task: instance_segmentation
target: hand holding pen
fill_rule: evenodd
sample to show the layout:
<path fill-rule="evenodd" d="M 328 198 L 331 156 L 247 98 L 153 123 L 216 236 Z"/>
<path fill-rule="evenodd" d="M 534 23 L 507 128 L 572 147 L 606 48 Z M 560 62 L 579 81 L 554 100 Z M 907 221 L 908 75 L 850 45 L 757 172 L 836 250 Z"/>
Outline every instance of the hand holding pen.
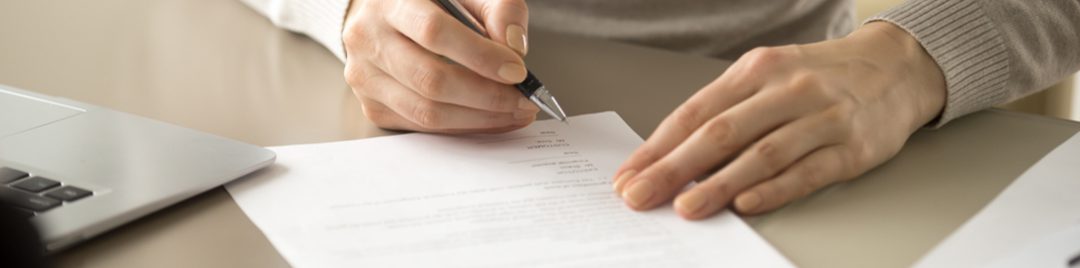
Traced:
<path fill-rule="evenodd" d="M 528 19 L 527 8 L 523 0 L 475 0 L 463 2 L 463 7 L 483 20 L 478 29 L 489 37 L 478 34 L 431 0 L 353 0 L 343 29 L 343 40 L 347 56 L 345 77 L 362 103 L 365 115 L 380 128 L 446 133 L 501 132 L 526 126 L 534 120 L 539 108 L 514 86 L 525 80 L 528 75 L 522 56 L 527 52 L 526 30 Z"/>

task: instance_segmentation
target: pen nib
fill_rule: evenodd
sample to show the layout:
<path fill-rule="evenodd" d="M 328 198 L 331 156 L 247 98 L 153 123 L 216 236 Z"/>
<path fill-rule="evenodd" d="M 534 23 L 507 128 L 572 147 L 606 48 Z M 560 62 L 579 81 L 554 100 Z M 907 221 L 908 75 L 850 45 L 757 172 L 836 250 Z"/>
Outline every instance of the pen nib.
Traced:
<path fill-rule="evenodd" d="M 537 104 L 540 109 L 552 117 L 565 123 L 567 122 L 567 117 L 558 102 L 545 87 L 542 86 L 534 92 L 530 98 L 533 102 Z"/>

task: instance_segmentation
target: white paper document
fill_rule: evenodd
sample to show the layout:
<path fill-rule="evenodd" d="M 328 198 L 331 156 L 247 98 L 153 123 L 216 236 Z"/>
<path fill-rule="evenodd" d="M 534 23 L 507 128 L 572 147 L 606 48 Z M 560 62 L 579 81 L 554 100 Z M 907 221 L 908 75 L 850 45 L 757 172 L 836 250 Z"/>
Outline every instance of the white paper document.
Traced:
<path fill-rule="evenodd" d="M 1080 253 L 1080 234 L 1077 230 L 1080 225 L 1080 133 L 1061 144 L 1018 178 L 997 197 L 917 263 L 916 267 L 1069 267 L 1077 264 Z M 1055 265 L 1039 265 L 1050 263 Z"/>
<path fill-rule="evenodd" d="M 301 267 L 657 267 L 791 267 L 789 262 L 730 211 L 703 221 L 683 221 L 669 206 L 645 213 L 630 211 L 613 192 L 610 178 L 618 165 L 643 141 L 613 112 L 571 117 L 569 125 L 554 121 L 541 121 L 521 130 L 495 135 L 449 136 L 425 134 L 410 134 L 351 141 L 270 148 L 278 154 L 277 164 L 257 175 L 226 185 L 233 198 L 291 265 Z"/>

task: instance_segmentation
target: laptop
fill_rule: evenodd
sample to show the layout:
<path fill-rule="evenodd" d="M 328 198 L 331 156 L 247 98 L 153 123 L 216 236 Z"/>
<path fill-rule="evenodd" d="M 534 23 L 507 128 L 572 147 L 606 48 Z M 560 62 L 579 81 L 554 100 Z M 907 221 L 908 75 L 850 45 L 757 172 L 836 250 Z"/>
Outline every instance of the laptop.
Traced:
<path fill-rule="evenodd" d="M 267 149 L 137 116 L 65 99 L 0 85 L 0 200 L 14 207 L 38 229 L 48 253 L 58 251 L 165 207 L 216 187 L 271 164 L 276 155 Z"/>

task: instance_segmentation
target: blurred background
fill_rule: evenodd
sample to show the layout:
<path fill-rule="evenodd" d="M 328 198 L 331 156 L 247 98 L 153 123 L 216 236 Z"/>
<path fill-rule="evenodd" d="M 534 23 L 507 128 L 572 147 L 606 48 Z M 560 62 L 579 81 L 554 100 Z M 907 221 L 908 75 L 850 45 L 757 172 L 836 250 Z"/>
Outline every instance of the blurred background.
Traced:
<path fill-rule="evenodd" d="M 1004 105 L 998 106 L 1007 109 L 1017 111 L 1051 116 L 1061 118 L 1080 121 L 1080 95 L 1076 91 L 1080 86 L 1080 79 L 1075 78 L 1079 75 L 1073 75 L 1048 89 Z M 858 18 L 858 23 L 873 15 L 883 11 L 904 1 L 902 0 L 856 0 L 856 10 Z"/>

